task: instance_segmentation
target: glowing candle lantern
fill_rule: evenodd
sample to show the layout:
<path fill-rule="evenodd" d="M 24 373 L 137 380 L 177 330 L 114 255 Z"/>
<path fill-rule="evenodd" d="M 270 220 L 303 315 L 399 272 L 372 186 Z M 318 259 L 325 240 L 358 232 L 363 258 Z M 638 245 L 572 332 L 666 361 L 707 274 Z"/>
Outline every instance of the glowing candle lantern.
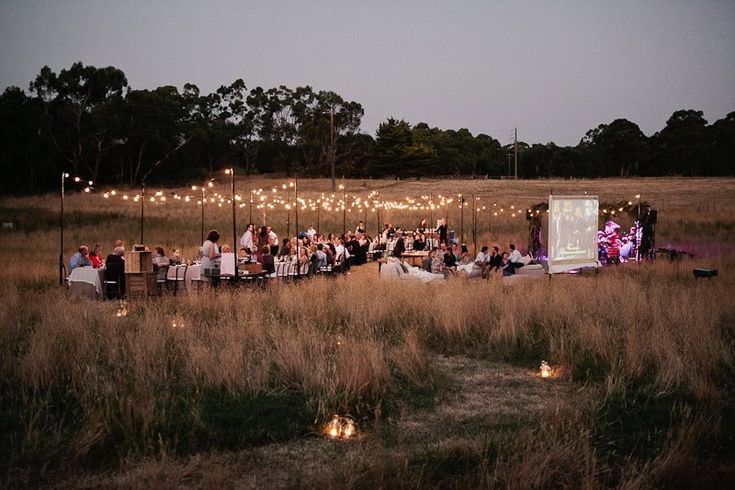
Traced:
<path fill-rule="evenodd" d="M 339 438 L 342 429 L 340 421 L 338 415 L 334 415 L 333 419 L 329 422 L 326 428 L 326 432 L 328 436 L 334 439 Z"/>
<path fill-rule="evenodd" d="M 342 436 L 344 439 L 348 439 L 352 437 L 356 434 L 356 429 L 353 421 L 349 418 L 347 418 L 344 423 L 342 429 Z"/>
<path fill-rule="evenodd" d="M 543 378 L 549 378 L 551 375 L 551 368 L 549 364 L 545 361 L 542 360 L 540 366 L 540 376 Z"/>
<path fill-rule="evenodd" d="M 126 317 L 128 312 L 127 307 L 125 301 L 120 301 L 118 309 L 116 313 L 116 317 L 120 318 L 122 317 Z"/>

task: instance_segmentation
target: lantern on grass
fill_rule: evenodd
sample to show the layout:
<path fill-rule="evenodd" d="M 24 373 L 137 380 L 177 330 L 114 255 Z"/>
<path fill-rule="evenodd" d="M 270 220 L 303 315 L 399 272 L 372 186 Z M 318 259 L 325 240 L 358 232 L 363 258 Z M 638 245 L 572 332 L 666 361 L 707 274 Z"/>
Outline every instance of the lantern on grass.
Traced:
<path fill-rule="evenodd" d="M 340 420 L 338 415 L 334 415 L 333 419 L 328 423 L 325 431 L 327 435 L 331 438 L 336 439 L 340 437 L 341 429 L 341 425 Z"/>
<path fill-rule="evenodd" d="M 356 429 L 354 423 L 351 418 L 346 418 L 342 427 L 342 439 L 348 439 L 352 437 L 356 434 Z"/>
<path fill-rule="evenodd" d="M 546 361 L 542 360 L 540 366 L 540 376 L 543 378 L 549 378 L 551 375 L 551 368 L 549 364 Z"/>
<path fill-rule="evenodd" d="M 125 301 L 121 300 L 118 307 L 116 314 L 116 317 L 120 318 L 122 317 L 126 317 L 128 313 L 127 306 Z"/>

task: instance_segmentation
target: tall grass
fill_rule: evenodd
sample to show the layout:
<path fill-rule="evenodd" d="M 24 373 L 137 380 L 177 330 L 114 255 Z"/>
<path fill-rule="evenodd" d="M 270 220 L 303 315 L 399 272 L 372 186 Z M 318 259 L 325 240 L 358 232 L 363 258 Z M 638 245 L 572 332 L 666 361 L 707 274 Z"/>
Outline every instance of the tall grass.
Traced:
<path fill-rule="evenodd" d="M 574 406 L 513 435 L 488 433 L 473 442 L 446 443 L 438 452 L 408 451 L 387 442 L 371 457 L 324 478 L 327 484 L 357 486 L 366 481 L 379 485 L 532 486 L 648 486 L 695 478 L 707 469 L 719 476 L 732 454 L 735 398 L 735 312 L 728 298 L 735 287 L 732 257 L 722 253 L 721 242 L 733 239 L 732 216 L 723 214 L 715 224 L 680 209 L 676 215 L 682 229 L 700 223 L 688 237 L 710 247 L 708 255 L 689 260 L 608 268 L 595 275 L 516 282 L 454 280 L 442 285 L 378 281 L 376 272 L 249 290 L 170 296 L 130 303 L 127 317 L 118 318 L 116 302 L 79 301 L 55 286 L 55 231 L 30 228 L 0 235 L 3 255 L 10 257 L 0 289 L 0 442 L 3 480 L 10 484 L 39 483 L 54 475 L 114 467 L 129 459 L 246 448 L 273 441 L 291 441 L 317 431 L 332 413 L 349 413 L 364 427 L 391 425 L 414 394 L 437 394 L 443 387 L 431 360 L 435 354 L 462 355 L 507 362 L 531 370 L 544 358 L 588 393 Z M 96 233 L 111 240 L 135 222 L 118 217 L 92 225 L 83 221 L 70 234 L 77 239 Z M 162 243 L 180 244 L 193 231 L 182 226 L 181 215 L 151 232 Z M 691 267 L 716 266 L 722 274 L 713 280 L 693 280 Z M 457 462 L 462 472 L 448 469 Z M 20 204 L 3 202 L 6 209 Z"/>

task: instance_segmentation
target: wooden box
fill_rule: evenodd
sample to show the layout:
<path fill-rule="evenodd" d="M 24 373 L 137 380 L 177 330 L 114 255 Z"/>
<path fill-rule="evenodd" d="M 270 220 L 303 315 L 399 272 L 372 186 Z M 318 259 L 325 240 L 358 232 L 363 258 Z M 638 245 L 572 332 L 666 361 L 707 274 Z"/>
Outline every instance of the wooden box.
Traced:
<path fill-rule="evenodd" d="M 262 272 L 262 264 L 258 263 L 247 263 L 243 264 L 240 264 L 238 267 L 239 270 L 246 271 L 250 274 L 258 274 Z"/>
<path fill-rule="evenodd" d="M 128 298 L 144 298 L 156 294 L 156 272 L 126 272 L 125 276 L 126 282 L 126 294 Z"/>
<path fill-rule="evenodd" d="M 146 272 L 153 272 L 152 252 L 125 251 L 125 272 L 137 273 Z"/>

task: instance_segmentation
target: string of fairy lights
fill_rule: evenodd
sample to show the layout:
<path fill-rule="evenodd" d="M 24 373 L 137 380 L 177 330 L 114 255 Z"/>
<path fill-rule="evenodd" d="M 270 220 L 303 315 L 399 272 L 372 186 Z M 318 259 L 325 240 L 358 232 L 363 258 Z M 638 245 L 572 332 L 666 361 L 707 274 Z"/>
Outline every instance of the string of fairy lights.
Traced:
<path fill-rule="evenodd" d="M 379 191 L 371 191 L 364 194 L 347 193 L 343 184 L 338 192 L 315 192 L 307 193 L 302 190 L 297 198 L 294 192 L 295 182 L 291 180 L 268 188 L 252 188 L 247 194 L 235 193 L 234 198 L 237 207 L 242 209 L 250 206 L 256 211 L 293 210 L 297 207 L 302 211 L 315 211 L 358 213 L 385 211 L 437 212 L 438 218 L 451 209 L 464 209 L 474 205 L 474 210 L 476 214 L 489 213 L 494 217 L 521 218 L 547 211 L 533 210 L 518 203 L 499 203 L 488 196 L 455 194 L 423 194 L 419 196 L 406 196 L 401 199 L 381 200 Z M 210 206 L 223 207 L 232 205 L 232 196 L 218 192 L 213 179 L 201 185 L 193 185 L 185 192 L 166 190 L 142 189 L 136 192 L 127 191 L 114 188 L 103 191 L 95 188 L 92 181 L 87 181 L 79 177 L 73 177 L 74 182 L 86 184 L 82 191 L 89 194 L 94 191 L 107 200 L 117 199 L 124 202 L 140 203 L 141 198 L 155 205 L 171 203 L 179 206 L 183 203 L 198 206 Z M 600 208 L 600 215 L 615 215 L 624 211 L 624 207 L 620 205 L 617 209 Z M 628 206 L 634 205 L 634 201 L 627 201 Z M 634 196 L 640 201 L 640 195 Z"/>
<path fill-rule="evenodd" d="M 318 209 L 329 212 L 375 212 L 379 210 L 420 211 L 440 211 L 447 208 L 458 209 L 470 207 L 472 197 L 464 197 L 460 194 L 451 196 L 440 194 L 415 197 L 406 196 L 402 199 L 381 200 L 377 191 L 368 192 L 367 195 L 317 192 L 309 197 L 286 196 L 283 192 L 287 184 L 283 184 L 281 188 L 274 186 L 269 189 L 253 189 L 244 198 L 240 193 L 233 196 L 239 209 L 252 205 L 257 210 L 294 209 L 298 206 L 302 211 L 314 211 Z M 197 206 L 208 205 L 223 207 L 232 203 L 232 197 L 213 190 L 214 185 L 191 186 L 192 191 L 206 190 L 199 195 L 163 190 L 130 193 L 115 189 L 102 192 L 103 199 L 118 199 L 137 203 L 142 199 L 155 204 L 171 202 L 192 204 Z M 474 196 L 476 202 L 488 202 L 476 206 L 476 213 L 487 211 L 492 208 L 494 217 L 505 213 L 512 217 L 523 217 L 523 207 L 519 204 L 502 205 L 495 202 L 490 203 L 486 197 Z"/>

